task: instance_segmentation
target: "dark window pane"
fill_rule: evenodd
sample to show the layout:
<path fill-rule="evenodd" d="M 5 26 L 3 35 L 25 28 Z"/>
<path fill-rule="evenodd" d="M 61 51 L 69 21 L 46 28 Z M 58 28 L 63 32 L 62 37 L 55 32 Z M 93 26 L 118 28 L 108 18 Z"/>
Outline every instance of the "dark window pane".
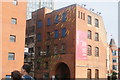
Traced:
<path fill-rule="evenodd" d="M 41 34 L 39 32 L 37 35 L 37 41 L 41 41 Z"/>
<path fill-rule="evenodd" d="M 48 18 L 47 23 L 48 27 L 49 26 L 51 25 L 50 18 Z"/>
<path fill-rule="evenodd" d="M 66 13 L 63 13 L 62 16 L 62 22 L 65 22 L 66 20 Z"/>
<path fill-rule="evenodd" d="M 91 16 L 88 15 L 88 24 L 92 24 L 92 21 Z"/>
<path fill-rule="evenodd" d="M 37 27 L 40 28 L 42 27 L 42 21 L 38 21 L 37 23 Z"/>
<path fill-rule="evenodd" d="M 55 18 L 55 22 L 57 25 L 59 17 L 58 14 Z"/>
<path fill-rule="evenodd" d="M 66 28 L 63 28 L 62 31 L 62 37 L 65 37 L 66 35 Z"/>
<path fill-rule="evenodd" d="M 55 32 L 54 37 L 54 38 L 58 38 L 59 37 L 59 33 L 58 30 L 55 30 L 54 34 Z"/>

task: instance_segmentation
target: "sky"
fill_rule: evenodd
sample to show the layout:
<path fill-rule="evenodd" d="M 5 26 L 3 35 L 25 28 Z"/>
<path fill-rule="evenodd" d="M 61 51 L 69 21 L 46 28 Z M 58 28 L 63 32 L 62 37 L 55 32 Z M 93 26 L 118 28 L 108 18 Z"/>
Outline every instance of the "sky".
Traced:
<path fill-rule="evenodd" d="M 86 4 L 86 5 L 85 9 L 86 7 L 89 11 L 90 8 L 94 9 L 94 11 L 95 13 L 100 12 L 101 12 L 101 15 L 103 19 L 107 34 L 107 40 L 109 44 L 111 38 L 114 38 L 117 46 L 118 46 L 118 0 L 98 0 L 100 1 L 92 0 L 88 0 L 90 1 L 86 0 L 82 1 L 84 0 L 55 0 L 55 9 L 57 9 L 73 4 L 80 4 L 78 5 Z"/>

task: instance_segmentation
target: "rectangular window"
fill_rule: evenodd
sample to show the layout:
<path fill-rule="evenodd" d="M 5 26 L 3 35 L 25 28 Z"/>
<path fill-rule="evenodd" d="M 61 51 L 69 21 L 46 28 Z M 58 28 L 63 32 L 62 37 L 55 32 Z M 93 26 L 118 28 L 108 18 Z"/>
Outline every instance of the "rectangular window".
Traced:
<path fill-rule="evenodd" d="M 17 24 L 17 19 L 15 18 L 11 18 L 11 23 L 13 24 Z"/>
<path fill-rule="evenodd" d="M 50 38 L 50 32 L 47 32 L 47 40 L 51 39 Z"/>
<path fill-rule="evenodd" d="M 56 24 L 60 21 L 58 20 L 59 18 L 58 14 L 55 18 L 55 22 Z"/>
<path fill-rule="evenodd" d="M 113 65 L 113 70 L 118 70 L 118 66 L 117 65 Z"/>
<path fill-rule="evenodd" d="M 88 32 L 88 37 L 87 35 L 88 39 L 92 39 L 92 33 L 89 29 Z"/>
<path fill-rule="evenodd" d="M 37 35 L 37 40 L 38 42 L 41 41 L 41 34 L 39 32 Z"/>
<path fill-rule="evenodd" d="M 13 5 L 18 5 L 18 1 L 17 0 L 13 0 Z"/>
<path fill-rule="evenodd" d="M 95 27 L 99 27 L 99 20 L 97 19 L 95 19 Z"/>
<path fill-rule="evenodd" d="M 37 61 L 37 69 L 40 69 L 40 62 Z"/>
<path fill-rule="evenodd" d="M 119 62 L 116 60 L 118 60 L 115 56 L 113 59 L 112 57 L 112 62 L 115 63 Z"/>
<path fill-rule="evenodd" d="M 81 14 L 80 18 L 82 19 L 83 15 L 82 11 Z"/>
<path fill-rule="evenodd" d="M 90 24 L 91 26 L 92 22 L 91 15 L 90 17 L 88 14 L 88 24 Z"/>
<path fill-rule="evenodd" d="M 95 79 L 99 79 L 99 70 L 97 69 L 95 69 Z"/>
<path fill-rule="evenodd" d="M 91 73 L 92 75 L 91 70 L 92 69 L 87 69 L 87 78 L 90 79 L 91 79 L 91 75 L 92 77 Z"/>
<path fill-rule="evenodd" d="M 85 13 L 83 13 L 83 20 L 85 20 Z"/>
<path fill-rule="evenodd" d="M 42 21 L 41 20 L 37 22 L 37 27 L 40 28 L 42 27 Z"/>
<path fill-rule="evenodd" d="M 66 13 L 63 13 L 62 16 L 62 22 L 65 22 L 66 20 Z"/>
<path fill-rule="evenodd" d="M 44 73 L 43 78 L 43 80 L 49 80 L 49 73 Z"/>
<path fill-rule="evenodd" d="M 87 56 L 90 56 L 92 55 L 92 48 L 89 44 L 88 46 L 88 50 L 87 48 L 88 52 L 87 54 L 89 55 Z"/>
<path fill-rule="evenodd" d="M 16 42 L 16 36 L 14 35 L 10 35 L 10 42 Z"/>
<path fill-rule="evenodd" d="M 15 60 L 15 53 L 8 53 L 8 60 Z"/>
<path fill-rule="evenodd" d="M 116 50 L 112 50 L 112 54 L 113 56 L 117 56 L 118 54 Z"/>
<path fill-rule="evenodd" d="M 95 56 L 99 56 L 99 48 L 97 47 L 95 47 Z"/>
<path fill-rule="evenodd" d="M 50 18 L 48 18 L 47 23 L 48 27 L 49 26 L 51 25 Z"/>
<path fill-rule="evenodd" d="M 29 48 L 29 53 L 34 53 L 34 48 L 32 47 L 33 48 Z"/>
<path fill-rule="evenodd" d="M 49 66 L 47 61 L 46 63 L 45 61 L 45 69 L 48 69 L 48 65 Z"/>
<path fill-rule="evenodd" d="M 78 11 L 78 18 L 80 18 L 80 11 Z"/>
<path fill-rule="evenodd" d="M 95 41 L 99 41 L 99 34 L 97 33 L 95 33 Z"/>
<path fill-rule="evenodd" d="M 4 80 L 11 80 L 11 75 L 6 75 L 6 79 Z"/>
<path fill-rule="evenodd" d="M 54 34 L 54 38 L 57 39 L 59 37 L 59 33 L 58 30 L 55 30 Z"/>
<path fill-rule="evenodd" d="M 62 37 L 65 37 L 66 35 L 66 28 L 63 28 L 62 31 Z"/>

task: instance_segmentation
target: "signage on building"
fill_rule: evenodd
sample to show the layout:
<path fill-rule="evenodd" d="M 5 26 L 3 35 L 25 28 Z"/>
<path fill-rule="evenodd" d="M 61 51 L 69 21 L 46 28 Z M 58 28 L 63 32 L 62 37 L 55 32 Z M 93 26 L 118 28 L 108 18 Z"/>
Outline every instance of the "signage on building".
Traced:
<path fill-rule="evenodd" d="M 87 33 L 83 31 L 77 31 L 76 34 L 76 59 L 79 60 L 86 60 L 87 58 L 87 40 L 86 42 L 87 38 Z"/>

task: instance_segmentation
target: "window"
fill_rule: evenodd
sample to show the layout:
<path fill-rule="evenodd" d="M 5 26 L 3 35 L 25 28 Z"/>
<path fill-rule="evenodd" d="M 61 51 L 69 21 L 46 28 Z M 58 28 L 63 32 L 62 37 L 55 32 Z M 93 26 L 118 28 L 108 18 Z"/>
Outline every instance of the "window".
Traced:
<path fill-rule="evenodd" d="M 63 53 L 64 55 L 65 51 L 65 44 L 63 43 L 61 47 L 61 53 Z"/>
<path fill-rule="evenodd" d="M 91 73 L 92 75 L 91 70 L 92 69 L 87 69 L 87 78 L 90 79 L 91 79 L 91 75 L 92 77 Z"/>
<path fill-rule="evenodd" d="M 83 18 L 81 19 L 85 20 L 85 13 L 83 13 Z"/>
<path fill-rule="evenodd" d="M 37 23 L 37 27 L 40 28 L 42 27 L 42 21 L 38 21 Z"/>
<path fill-rule="evenodd" d="M 16 42 L 16 36 L 12 35 L 10 35 L 10 42 Z"/>
<path fill-rule="evenodd" d="M 34 48 L 29 48 L 29 53 L 33 53 L 34 52 Z"/>
<path fill-rule="evenodd" d="M 44 73 L 43 78 L 43 80 L 49 80 L 49 73 Z"/>
<path fill-rule="evenodd" d="M 47 32 L 47 40 L 51 39 L 50 38 L 50 32 Z"/>
<path fill-rule="evenodd" d="M 58 14 L 55 18 L 55 23 L 57 24 L 59 20 L 58 21 L 59 17 Z"/>
<path fill-rule="evenodd" d="M 88 32 L 88 39 L 92 39 L 92 33 L 89 29 Z"/>
<path fill-rule="evenodd" d="M 40 69 L 40 62 L 37 61 L 37 69 Z"/>
<path fill-rule="evenodd" d="M 50 50 L 50 46 L 47 46 L 46 55 L 49 55 Z"/>
<path fill-rule="evenodd" d="M 112 50 L 112 54 L 113 56 L 117 56 L 117 51 L 116 50 Z"/>
<path fill-rule="evenodd" d="M 118 70 L 118 66 L 117 65 L 113 65 L 113 70 Z"/>
<path fill-rule="evenodd" d="M 62 31 L 62 37 L 65 37 L 66 35 L 66 28 L 63 28 Z"/>
<path fill-rule="evenodd" d="M 66 13 L 63 13 L 62 16 L 62 22 L 65 22 L 66 20 Z"/>
<path fill-rule="evenodd" d="M 49 26 L 51 25 L 50 18 L 48 18 L 47 23 L 48 27 Z"/>
<path fill-rule="evenodd" d="M 54 33 L 54 37 L 55 39 L 59 37 L 59 33 L 58 30 L 55 30 Z"/>
<path fill-rule="evenodd" d="M 82 20 L 83 13 L 81 11 L 81 17 L 80 17 Z"/>
<path fill-rule="evenodd" d="M 37 35 L 37 40 L 38 42 L 41 41 L 41 34 L 39 32 Z"/>
<path fill-rule="evenodd" d="M 18 1 L 17 0 L 13 0 L 13 4 L 16 5 L 18 5 Z"/>
<path fill-rule="evenodd" d="M 17 24 L 17 19 L 15 18 L 11 18 L 11 23 L 13 24 Z"/>
<path fill-rule="evenodd" d="M 54 54 L 57 54 L 57 45 L 58 44 L 54 45 Z"/>
<path fill-rule="evenodd" d="M 8 60 L 15 60 L 15 53 L 8 53 Z"/>
<path fill-rule="evenodd" d="M 99 34 L 97 33 L 95 33 L 95 41 L 99 41 Z"/>
<path fill-rule="evenodd" d="M 41 55 L 41 47 L 37 47 L 37 51 L 39 56 Z"/>
<path fill-rule="evenodd" d="M 95 79 L 99 79 L 99 70 L 97 69 L 95 69 Z"/>
<path fill-rule="evenodd" d="M 11 80 L 11 75 L 6 75 L 6 79 L 4 80 Z"/>
<path fill-rule="evenodd" d="M 112 58 L 113 63 L 117 63 L 118 62 L 116 57 Z"/>
<path fill-rule="evenodd" d="M 78 18 L 80 18 L 80 11 L 78 11 Z"/>
<path fill-rule="evenodd" d="M 87 53 L 90 57 L 92 54 L 92 48 L 89 44 L 88 47 L 88 53 Z"/>
<path fill-rule="evenodd" d="M 95 27 L 99 27 L 99 20 L 97 19 L 95 19 Z"/>
<path fill-rule="evenodd" d="M 97 47 L 95 47 L 95 56 L 99 56 L 99 48 Z"/>
<path fill-rule="evenodd" d="M 45 69 L 48 69 L 48 62 L 45 62 Z"/>
<path fill-rule="evenodd" d="M 92 24 L 92 21 L 91 16 L 88 15 L 88 24 Z"/>

